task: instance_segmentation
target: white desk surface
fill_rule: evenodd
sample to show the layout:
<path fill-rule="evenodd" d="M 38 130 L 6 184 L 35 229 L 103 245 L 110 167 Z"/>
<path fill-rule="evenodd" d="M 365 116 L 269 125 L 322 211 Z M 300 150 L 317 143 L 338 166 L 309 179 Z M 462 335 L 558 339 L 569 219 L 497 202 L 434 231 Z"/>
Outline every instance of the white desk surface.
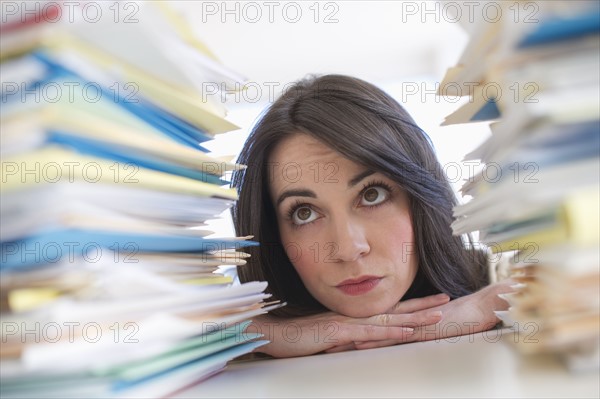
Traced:
<path fill-rule="evenodd" d="M 180 394 L 180 398 L 223 397 L 283 398 L 338 397 L 358 398 L 423 397 L 527 398 L 532 397 L 549 398 L 562 397 L 569 398 L 600 397 L 600 377 L 595 373 L 570 374 L 558 359 L 551 356 L 535 357 L 525 357 L 518 354 L 509 342 L 515 337 L 510 330 L 489 331 L 485 337 L 482 333 L 467 336 L 367 350 L 285 359 L 271 359 L 231 363 L 223 372 Z M 501 333 L 499 342 L 493 342 L 497 337 Z"/>

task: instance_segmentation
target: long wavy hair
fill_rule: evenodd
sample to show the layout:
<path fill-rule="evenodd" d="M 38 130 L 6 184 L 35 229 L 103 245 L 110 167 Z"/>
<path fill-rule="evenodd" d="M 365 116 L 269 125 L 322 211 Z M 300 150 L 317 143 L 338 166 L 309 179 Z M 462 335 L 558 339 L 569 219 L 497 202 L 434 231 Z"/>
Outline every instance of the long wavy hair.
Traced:
<path fill-rule="evenodd" d="M 484 253 L 473 249 L 471 238 L 453 236 L 451 231 L 452 209 L 457 200 L 436 157 L 431 141 L 424 131 L 419 128 L 403 107 L 385 92 L 371 84 L 356 78 L 339 75 L 327 75 L 319 77 L 311 76 L 296 83 L 282 94 L 264 113 L 251 132 L 237 162 L 247 165 L 247 169 L 234 173 L 232 184 L 238 189 L 239 199 L 232 211 L 237 236 L 253 235 L 262 245 L 248 249 L 251 255 L 247 264 L 237 268 L 241 282 L 257 280 L 269 282 L 267 290 L 275 299 L 287 302 L 286 306 L 271 313 L 280 316 L 298 316 L 318 313 L 328 310 L 308 292 L 287 255 L 281 243 L 274 206 L 269 195 L 269 175 L 268 164 L 271 152 L 282 139 L 301 132 L 314 137 L 352 161 L 386 175 L 408 193 L 416 253 L 418 257 L 418 270 L 414 281 L 403 299 L 419 297 L 442 292 L 454 299 L 471 293 L 487 284 L 487 271 Z"/>

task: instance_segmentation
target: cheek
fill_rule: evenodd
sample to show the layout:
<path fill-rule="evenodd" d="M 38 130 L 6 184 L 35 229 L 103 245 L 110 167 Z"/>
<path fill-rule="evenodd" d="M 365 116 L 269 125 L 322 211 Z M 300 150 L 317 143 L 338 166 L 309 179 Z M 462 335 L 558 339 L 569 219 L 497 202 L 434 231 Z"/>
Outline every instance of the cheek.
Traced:
<path fill-rule="evenodd" d="M 319 293 L 322 287 L 324 279 L 327 279 L 325 275 L 329 269 L 322 265 L 328 249 L 319 244 L 319 237 L 310 234 L 310 238 L 303 238 L 295 237 L 289 240 L 284 233 L 281 237 L 284 248 L 289 259 L 307 290 L 318 300 L 323 299 Z"/>
<path fill-rule="evenodd" d="M 305 240 L 300 240 L 296 237 L 292 238 L 290 233 L 289 235 L 282 231 L 281 237 L 281 241 L 287 256 L 290 261 L 304 282 L 306 283 L 306 279 L 310 277 L 316 268 L 314 250 L 317 245 L 313 242 L 316 240 L 309 242 Z"/>
<path fill-rule="evenodd" d="M 376 229 L 371 229 L 372 238 L 371 242 L 376 246 L 373 250 L 392 264 L 394 265 L 395 273 L 399 279 L 406 280 L 411 283 L 415 276 L 418 265 L 418 259 L 411 220 L 409 213 L 403 212 L 400 217 L 396 214 L 395 218 L 391 215 L 387 218 L 381 219 Z"/>
<path fill-rule="evenodd" d="M 375 243 L 378 242 L 382 243 L 390 249 L 399 251 L 407 247 L 413 246 L 414 242 L 414 238 L 412 224 L 410 216 L 406 211 L 399 212 L 392 209 L 392 211 L 373 221 L 372 227 L 370 230 L 371 241 Z"/>
<path fill-rule="evenodd" d="M 418 256 L 416 244 L 414 240 L 414 236 L 412 226 L 402 229 L 397 233 L 401 234 L 401 246 L 396 252 L 395 256 L 400 258 L 399 266 L 401 270 L 399 273 L 403 281 L 402 283 L 404 290 L 404 294 L 409 289 L 413 282 L 417 273 L 419 256 Z"/>
<path fill-rule="evenodd" d="M 281 240 L 284 247 L 285 252 L 291 262 L 297 270 L 302 269 L 301 265 L 303 265 L 306 261 L 303 255 L 306 251 L 298 242 L 294 241 L 289 241 Z"/>
<path fill-rule="evenodd" d="M 390 245 L 397 252 L 402 252 L 404 258 L 415 252 L 414 238 L 413 231 L 412 227 L 409 221 L 404 223 L 400 223 L 393 228 L 389 229 L 389 234 L 386 235 L 386 239 L 390 241 L 396 243 Z M 405 261 L 408 259 L 403 259 Z"/>

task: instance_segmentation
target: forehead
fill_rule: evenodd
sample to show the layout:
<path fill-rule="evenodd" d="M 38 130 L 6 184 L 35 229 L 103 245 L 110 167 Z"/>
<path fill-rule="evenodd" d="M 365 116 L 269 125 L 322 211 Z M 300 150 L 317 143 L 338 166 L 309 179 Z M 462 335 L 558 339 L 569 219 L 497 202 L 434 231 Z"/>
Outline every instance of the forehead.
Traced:
<path fill-rule="evenodd" d="M 341 162 L 349 166 L 353 165 L 358 168 L 359 165 L 347 159 L 334 149 L 328 146 L 322 142 L 304 133 L 298 133 L 280 141 L 273 150 L 269 159 L 269 163 L 278 163 L 280 166 L 294 162 L 301 165 L 307 165 L 314 164 L 315 161 L 322 162 L 330 162 L 332 161 Z"/>
<path fill-rule="evenodd" d="M 345 185 L 350 178 L 366 168 L 346 158 L 338 152 L 314 138 L 304 133 L 297 133 L 279 142 L 269 157 L 269 187 L 272 194 L 296 186 L 316 188 L 324 185 L 330 188 L 334 188 L 336 183 Z"/>

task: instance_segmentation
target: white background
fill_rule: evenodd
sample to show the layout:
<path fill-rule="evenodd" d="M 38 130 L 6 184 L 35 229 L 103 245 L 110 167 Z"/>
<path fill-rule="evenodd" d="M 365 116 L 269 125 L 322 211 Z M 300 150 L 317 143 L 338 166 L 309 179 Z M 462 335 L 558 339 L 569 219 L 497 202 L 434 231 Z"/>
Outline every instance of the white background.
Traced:
<path fill-rule="evenodd" d="M 396 98 L 431 137 L 439 157 L 456 191 L 468 177 L 466 166 L 461 163 L 463 156 L 486 138 L 489 133 L 487 123 L 440 127 L 444 117 L 456 109 L 467 98 L 440 98 L 434 94 L 447 68 L 455 65 L 468 40 L 468 35 L 456 16 L 457 9 L 452 2 L 413 1 L 409 2 L 393 1 L 272 1 L 243 2 L 239 1 L 187 1 L 177 3 L 176 8 L 183 12 L 197 34 L 226 66 L 246 76 L 252 87 L 246 94 L 236 96 L 229 93 L 223 101 L 229 111 L 228 118 L 243 129 L 222 135 L 206 146 L 218 155 L 236 155 L 242 146 L 248 131 L 265 108 L 277 95 L 278 89 L 308 74 L 338 73 L 352 75 L 375 84 Z M 214 224 L 213 228 L 224 234 L 231 226 L 228 219 Z M 484 10 L 476 5 L 471 10 L 475 14 Z"/>

